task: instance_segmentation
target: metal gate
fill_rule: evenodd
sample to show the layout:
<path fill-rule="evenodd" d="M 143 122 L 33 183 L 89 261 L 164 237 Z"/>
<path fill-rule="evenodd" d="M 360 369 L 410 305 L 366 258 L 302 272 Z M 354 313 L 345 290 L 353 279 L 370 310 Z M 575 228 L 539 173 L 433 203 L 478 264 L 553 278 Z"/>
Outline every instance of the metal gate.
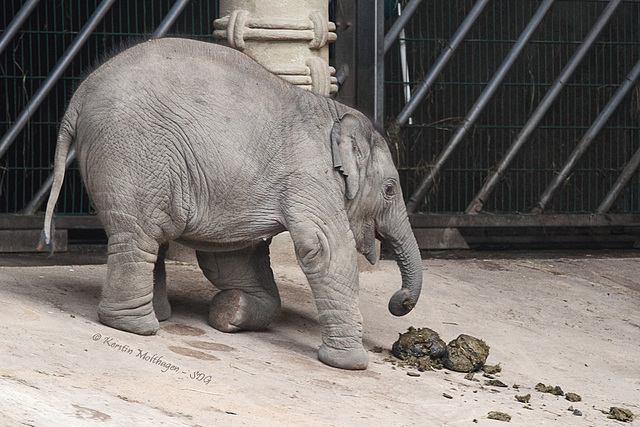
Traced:
<path fill-rule="evenodd" d="M 481 228 L 496 227 L 545 228 L 544 238 L 567 227 L 589 228 L 592 236 L 598 227 L 637 227 L 640 210 L 640 186 L 637 169 L 640 158 L 640 89 L 636 84 L 640 73 L 640 1 L 435 0 L 422 2 L 414 0 L 400 3 L 407 24 L 386 55 L 385 109 L 390 140 L 400 172 L 410 211 L 423 214 L 412 216 L 414 227 L 443 230 Z M 454 232 L 455 242 L 447 242 L 442 232 L 423 236 L 422 247 L 465 246 L 464 238 Z M 629 243 L 637 240 L 636 228 L 621 232 Z M 395 3 L 391 20 L 399 21 Z"/>
<path fill-rule="evenodd" d="M 334 64 L 343 78 L 342 98 L 373 114 L 378 122 L 384 121 L 400 174 L 416 234 L 422 247 L 461 247 L 500 240 L 526 244 L 535 233 L 537 242 L 600 242 L 605 234 L 619 236 L 626 243 L 636 242 L 640 225 L 640 186 L 637 169 L 640 158 L 640 92 L 636 83 L 640 68 L 640 0 L 402 0 L 332 1 L 339 35 Z M 212 22 L 217 16 L 216 0 L 104 0 L 72 1 L 6 0 L 0 7 L 0 91 L 4 105 L 0 112 L 0 214 L 34 213 L 46 191 L 46 180 L 50 173 L 58 123 L 73 89 L 89 66 L 130 38 L 168 31 L 212 40 Z M 83 222 L 92 209 L 73 166 L 67 175 L 57 211 L 76 221 L 58 221 L 59 226 L 96 227 L 97 221 Z M 0 228 L 14 228 L 19 220 L 28 228 L 40 228 L 39 217 L 0 215 Z"/>
<path fill-rule="evenodd" d="M 213 21 L 217 16 L 217 2 L 209 0 L 176 1 L 172 0 L 98 0 L 78 1 L 74 0 L 36 1 L 5 0 L 0 7 L 0 26 L 3 30 L 0 55 L 0 91 L 4 105 L 0 110 L 0 135 L 4 135 L 0 143 L 0 214 L 25 212 L 50 173 L 59 122 L 74 88 L 88 69 L 106 55 L 133 41 L 148 38 L 157 31 L 213 40 Z M 66 215 L 87 215 L 91 210 L 90 203 L 81 183 L 76 165 L 69 167 L 58 205 L 58 213 Z M 13 24 L 17 25 L 14 35 L 7 34 Z M 23 23 L 19 22 L 21 16 L 25 17 Z M 21 117 L 25 119 L 20 129 Z"/>

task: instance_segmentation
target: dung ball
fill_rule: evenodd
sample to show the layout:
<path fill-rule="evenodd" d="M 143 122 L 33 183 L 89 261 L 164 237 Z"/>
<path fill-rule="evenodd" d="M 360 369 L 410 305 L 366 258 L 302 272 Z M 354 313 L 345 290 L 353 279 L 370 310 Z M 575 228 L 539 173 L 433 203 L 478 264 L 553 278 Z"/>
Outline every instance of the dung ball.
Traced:
<path fill-rule="evenodd" d="M 482 340 L 465 334 L 461 334 L 447 345 L 447 353 L 442 359 L 443 365 L 448 369 L 459 372 L 473 372 L 479 370 L 485 363 L 489 354 L 489 346 Z"/>

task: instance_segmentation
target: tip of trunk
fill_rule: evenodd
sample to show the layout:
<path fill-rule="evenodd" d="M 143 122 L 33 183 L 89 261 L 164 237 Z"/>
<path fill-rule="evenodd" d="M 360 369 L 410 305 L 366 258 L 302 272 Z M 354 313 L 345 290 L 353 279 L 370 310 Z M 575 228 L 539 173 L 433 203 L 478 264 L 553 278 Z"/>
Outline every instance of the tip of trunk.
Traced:
<path fill-rule="evenodd" d="M 397 291 L 392 297 L 389 302 L 388 308 L 391 313 L 396 316 L 403 316 L 410 312 L 416 305 L 417 301 L 412 298 L 410 293 L 408 289 L 403 288 Z"/>

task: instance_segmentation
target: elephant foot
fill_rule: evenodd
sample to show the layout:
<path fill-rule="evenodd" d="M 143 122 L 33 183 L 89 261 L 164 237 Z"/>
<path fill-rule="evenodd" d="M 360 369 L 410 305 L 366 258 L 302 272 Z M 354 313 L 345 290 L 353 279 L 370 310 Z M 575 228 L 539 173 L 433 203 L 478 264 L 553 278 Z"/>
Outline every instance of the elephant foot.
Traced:
<path fill-rule="evenodd" d="M 102 302 L 98 309 L 98 315 L 100 322 L 108 326 L 121 330 L 134 333 L 140 335 L 153 335 L 160 329 L 159 322 L 154 313 L 152 304 L 150 303 L 138 309 L 115 310 Z"/>
<path fill-rule="evenodd" d="M 318 357 L 320 361 L 330 366 L 343 369 L 354 370 L 363 370 L 367 368 L 369 358 L 366 352 L 362 346 L 354 348 L 342 349 L 333 348 L 323 344 L 318 351 Z"/>
<path fill-rule="evenodd" d="M 279 304 L 276 300 L 262 299 L 244 292 L 236 289 L 221 291 L 214 296 L 210 307 L 209 322 L 212 327 L 224 332 L 234 332 L 242 330 L 258 330 L 265 329 L 277 316 L 279 309 Z"/>

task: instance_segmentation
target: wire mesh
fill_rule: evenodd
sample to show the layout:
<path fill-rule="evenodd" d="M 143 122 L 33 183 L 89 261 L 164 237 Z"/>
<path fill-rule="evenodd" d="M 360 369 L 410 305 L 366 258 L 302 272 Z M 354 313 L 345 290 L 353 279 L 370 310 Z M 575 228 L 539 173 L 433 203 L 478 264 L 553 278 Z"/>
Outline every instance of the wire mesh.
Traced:
<path fill-rule="evenodd" d="M 173 6 L 174 0 L 118 0 L 91 36 L 79 54 L 0 162 L 0 213 L 14 213 L 23 208 L 51 172 L 58 126 L 74 88 L 89 69 L 110 53 L 137 40 L 148 38 Z M 0 134 L 5 134 L 74 39 L 98 5 L 100 0 L 57 0 L 53 1 L 41 1 L 0 57 L 0 98 L 5 103 L 0 110 Z M 170 31 L 172 34 L 212 40 L 213 21 L 217 16 L 217 0 L 191 0 Z M 82 186 L 79 171 L 75 165 L 68 170 L 57 208 L 60 214 L 88 214 L 91 210 L 90 202 Z M 0 33 L 8 26 L 24 2 L 17 0 L 4 0 L 0 6 Z"/>
<path fill-rule="evenodd" d="M 441 213 L 456 213 L 464 211 L 561 71 L 607 4 L 599 0 L 559 0 L 554 5 L 476 124 L 439 176 L 436 185 L 423 201 L 420 210 Z M 500 184 L 485 203 L 485 211 L 493 213 L 528 212 L 532 207 L 640 56 L 640 1 L 624 1 L 597 42 L 550 111 L 533 134 Z M 405 194 L 410 195 L 449 140 L 539 6 L 540 1 L 524 0 L 497 0 L 489 4 L 412 118 L 412 124 L 401 127 L 389 126 L 390 141 L 398 165 Z M 561 213 L 594 212 L 634 152 L 640 148 L 640 88 L 636 89 L 618 109 L 549 207 L 549 211 Z M 436 0 L 423 3 L 406 28 L 404 39 L 408 56 L 409 81 L 403 83 L 398 42 L 387 55 L 385 91 L 387 121 L 391 124 L 406 102 L 402 88 L 407 84 L 413 89 L 419 84 L 474 4 L 472 0 Z M 613 207 L 612 213 L 640 213 L 640 187 L 637 172 Z"/>
<path fill-rule="evenodd" d="M 467 139 L 442 172 L 432 192 L 426 196 L 422 208 L 431 212 L 462 212 L 493 169 L 607 3 L 602 0 L 558 0 Z M 490 212 L 528 212 L 640 55 L 640 0 L 624 2 L 585 61 L 530 140 L 485 207 Z M 491 2 L 412 119 L 414 124 L 389 130 L 405 194 L 410 194 L 473 104 L 540 3 L 532 0 L 498 0 Z M 148 37 L 173 5 L 173 0 L 118 0 L 73 63 L 0 162 L 0 213 L 19 212 L 50 173 L 58 125 L 68 99 L 85 72 L 105 54 L 134 39 Z M 0 110 L 0 133 L 5 133 L 98 5 L 99 0 L 58 0 L 41 2 L 0 58 L 0 91 L 5 104 Z M 640 144 L 640 88 L 623 102 L 549 208 L 556 212 L 593 212 Z M 434 0 L 423 3 L 406 28 L 404 39 L 407 49 L 410 81 L 406 84 L 416 87 L 467 14 L 475 0 Z M 217 0 L 192 0 L 173 27 L 172 32 L 211 40 L 212 22 L 217 16 Z M 389 124 L 405 104 L 399 57 L 399 43 L 395 44 L 387 57 L 385 92 Z M 87 214 L 91 209 L 75 166 L 69 170 L 57 209 L 62 214 Z M 614 206 L 612 212 L 640 213 L 640 186 L 637 172 Z M 9 24 L 23 2 L 18 0 L 5 0 L 0 7 L 0 32 Z"/>

